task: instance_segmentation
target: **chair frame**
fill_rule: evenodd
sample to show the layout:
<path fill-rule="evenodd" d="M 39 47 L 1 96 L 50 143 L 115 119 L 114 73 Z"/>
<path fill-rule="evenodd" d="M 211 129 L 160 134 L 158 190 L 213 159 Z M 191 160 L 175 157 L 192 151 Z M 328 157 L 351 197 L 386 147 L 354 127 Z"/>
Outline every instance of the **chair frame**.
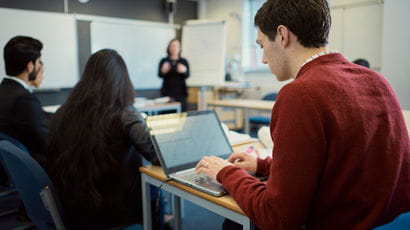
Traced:
<path fill-rule="evenodd" d="M 65 228 L 54 195 L 49 186 L 53 186 L 51 181 L 47 174 L 41 166 L 29 155 L 24 155 L 25 153 L 15 145 L 9 141 L 5 140 L 0 141 L 1 147 L 0 159 L 5 167 L 6 170 L 10 177 L 11 178 L 21 178 L 21 175 L 15 174 L 16 169 L 14 167 L 13 171 L 10 167 L 14 165 L 13 161 L 18 161 L 18 165 L 24 164 L 23 165 L 27 164 L 27 168 L 21 172 L 31 171 L 39 173 L 39 182 L 35 188 L 33 186 L 34 190 L 38 189 L 39 193 L 38 194 L 40 199 L 38 204 L 42 204 L 46 210 L 42 211 L 40 207 L 37 211 L 40 211 L 46 213 L 50 215 L 49 217 L 43 216 L 49 220 L 45 221 L 41 216 L 41 218 L 37 218 L 31 219 L 38 229 L 50 229 L 51 225 L 48 224 L 54 224 L 54 228 L 58 230 L 65 230 Z M 13 181 L 16 188 L 19 193 L 23 190 L 25 186 L 21 186 L 21 182 L 16 184 L 16 181 Z M 32 199 L 27 199 L 27 195 L 22 195 L 22 197 L 26 197 L 27 201 Z M 24 204 L 26 202 L 22 199 Z"/>
<path fill-rule="evenodd" d="M 52 193 L 49 187 L 47 186 L 45 186 L 45 187 L 41 189 L 40 194 L 41 198 L 46 209 L 49 211 L 52 218 L 55 226 L 57 230 L 65 230 L 65 228 L 59 211 L 57 207 L 56 202 Z"/>

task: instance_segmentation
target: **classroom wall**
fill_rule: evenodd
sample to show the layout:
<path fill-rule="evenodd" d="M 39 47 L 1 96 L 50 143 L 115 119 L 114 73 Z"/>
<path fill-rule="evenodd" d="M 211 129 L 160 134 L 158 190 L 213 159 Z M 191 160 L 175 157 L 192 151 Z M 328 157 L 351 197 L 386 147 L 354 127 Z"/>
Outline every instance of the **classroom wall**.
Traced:
<path fill-rule="evenodd" d="M 225 20 L 228 22 L 228 41 L 227 54 L 229 59 L 240 59 L 242 43 L 242 18 L 244 3 L 245 0 L 229 0 L 225 1 L 217 0 L 208 0 L 206 1 L 202 1 L 198 10 L 200 19 Z M 267 93 L 277 91 L 285 84 L 277 81 L 275 76 L 269 72 L 258 72 L 256 73 L 243 73 L 242 79 L 251 83 L 255 87 L 246 91 L 243 96 L 250 98 L 259 99 Z"/>
<path fill-rule="evenodd" d="M 168 23 L 168 11 L 165 0 L 90 0 L 88 3 L 84 4 L 76 0 L 67 0 L 68 4 L 64 6 L 64 0 L 17 0 L 1 0 L 0 7 L 20 9 L 57 12 L 64 13 L 64 12 L 71 13 L 93 15 L 141 20 Z M 79 59 L 78 57 L 80 73 L 81 73 L 89 56 L 91 51 L 90 40 L 90 23 L 87 21 L 77 21 L 78 47 Z M 186 20 L 197 19 L 197 2 L 188 0 L 178 0 L 174 19 L 174 23 L 179 24 L 183 24 Z M 34 92 L 40 99 L 43 105 L 61 104 L 65 101 L 71 89 L 62 89 L 59 91 L 48 91 Z M 138 90 L 137 88 L 136 92 L 138 96 L 142 96 L 150 98 L 160 97 L 159 89 Z"/>
<path fill-rule="evenodd" d="M 361 43 L 360 50 L 365 46 L 364 55 L 376 55 L 372 59 L 376 71 L 380 71 L 387 79 L 397 94 L 401 104 L 404 109 L 410 109 L 410 59 L 408 56 L 410 52 L 410 27 L 404 25 L 410 20 L 408 13 L 410 9 L 410 1 L 406 0 L 330 0 L 330 5 L 337 6 L 338 12 L 342 8 L 349 10 L 344 10 L 347 16 L 353 14 L 357 16 L 357 20 L 351 20 L 351 18 L 343 18 L 343 30 L 339 33 L 331 34 L 331 41 L 340 41 L 342 52 L 346 49 L 350 58 L 356 58 L 358 47 Z M 203 19 L 228 18 L 229 13 L 233 11 L 242 14 L 243 5 L 245 0 L 231 0 L 227 1 L 207 0 L 198 5 L 199 16 Z M 274 76 L 269 72 L 260 72 L 258 73 L 244 73 L 245 80 L 250 82 L 256 87 L 252 91 L 248 91 L 246 95 L 252 98 L 260 98 L 268 92 L 279 90 L 286 82 L 279 83 Z M 241 38 L 242 29 L 229 29 L 229 38 L 238 40 L 229 40 L 234 44 L 238 44 Z M 360 9 L 366 9 L 366 15 L 370 15 L 374 20 L 365 20 L 360 17 Z M 359 38 L 350 35 L 355 31 L 359 31 L 366 38 Z M 350 34 L 349 36 L 339 37 L 345 33 Z M 231 47 L 230 55 L 234 52 Z M 380 11 L 380 6 L 382 9 L 382 14 Z M 379 38 L 373 39 L 374 36 Z M 371 41 L 366 43 L 366 40 Z"/>
<path fill-rule="evenodd" d="M 88 3 L 83 4 L 76 0 L 67 0 L 68 4 L 66 8 L 64 5 L 64 0 L 13 0 L 2 0 L 0 3 L 0 7 L 34 10 L 60 12 L 64 12 L 81 14 L 85 14 L 101 16 L 115 17 L 160 22 L 168 22 L 168 16 L 166 4 L 166 1 L 162 0 L 89 0 Z M 197 19 L 197 2 L 186 0 L 177 0 L 177 8 L 175 16 L 175 24 L 181 24 L 188 19 Z"/>
<path fill-rule="evenodd" d="M 410 27 L 407 25 L 410 20 L 410 0 L 384 0 L 383 40 L 382 59 L 382 67 L 381 71 L 390 83 L 397 94 L 403 109 L 410 110 L 410 31 Z"/>
<path fill-rule="evenodd" d="M 233 57 L 236 55 L 240 55 L 241 51 L 241 44 L 242 40 L 240 35 L 242 30 L 241 26 L 243 3 L 242 5 L 243 0 L 230 0 L 226 1 L 216 0 L 210 0 L 206 1 L 203 1 L 201 6 L 206 7 L 206 11 L 201 11 L 200 19 L 223 20 L 227 22 L 228 29 L 227 52 L 228 57 Z M 206 2 L 206 5 L 203 3 Z"/>
<path fill-rule="evenodd" d="M 381 69 L 382 32 L 383 12 L 383 2 L 379 0 L 355 0 L 359 3 L 354 4 L 346 0 L 342 1 L 342 0 L 337 1 L 333 0 L 331 6 L 332 25 L 330 31 L 328 49 L 337 50 L 342 53 L 348 60 L 352 61 L 362 57 L 370 62 L 370 68 L 376 71 L 380 71 Z"/>
<path fill-rule="evenodd" d="M 11 8 L 19 9 L 36 10 L 43 11 L 60 12 L 64 12 L 64 0 L 58 0 L 60 1 L 52 0 L 38 0 L 34 1 L 30 0 L 17 0 L 19 1 L 11 0 L 3 0 L 1 1 L 0 2 L 0 7 Z"/>

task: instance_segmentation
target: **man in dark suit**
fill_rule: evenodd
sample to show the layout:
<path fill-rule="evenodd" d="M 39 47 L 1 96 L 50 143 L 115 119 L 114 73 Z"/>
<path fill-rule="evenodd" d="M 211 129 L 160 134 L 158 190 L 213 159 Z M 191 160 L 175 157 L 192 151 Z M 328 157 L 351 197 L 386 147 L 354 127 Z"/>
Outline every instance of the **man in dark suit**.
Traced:
<path fill-rule="evenodd" d="M 45 147 L 46 137 L 48 130 L 48 121 L 47 116 L 42 107 L 37 97 L 32 94 L 31 86 L 37 86 L 36 77 L 42 74 L 41 52 L 43 45 L 39 40 L 30 37 L 18 36 L 11 39 L 4 48 L 4 56 L 6 75 L 0 85 L 0 131 L 16 139 L 26 146 L 30 153 L 36 158 L 43 153 Z"/>

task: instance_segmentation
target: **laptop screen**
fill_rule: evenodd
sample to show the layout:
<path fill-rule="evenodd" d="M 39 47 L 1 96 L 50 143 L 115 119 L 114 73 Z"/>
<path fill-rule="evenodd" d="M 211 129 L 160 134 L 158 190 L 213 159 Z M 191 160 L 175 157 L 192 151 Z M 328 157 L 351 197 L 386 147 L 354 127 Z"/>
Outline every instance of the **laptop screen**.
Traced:
<path fill-rule="evenodd" d="M 194 167 L 203 156 L 207 156 L 214 155 L 219 157 L 226 158 L 232 153 L 232 149 L 222 128 L 219 120 L 214 110 L 207 111 L 198 111 L 183 113 L 152 116 L 147 117 L 146 121 L 155 147 L 161 162 L 163 168 L 166 174 L 167 174 Z"/>

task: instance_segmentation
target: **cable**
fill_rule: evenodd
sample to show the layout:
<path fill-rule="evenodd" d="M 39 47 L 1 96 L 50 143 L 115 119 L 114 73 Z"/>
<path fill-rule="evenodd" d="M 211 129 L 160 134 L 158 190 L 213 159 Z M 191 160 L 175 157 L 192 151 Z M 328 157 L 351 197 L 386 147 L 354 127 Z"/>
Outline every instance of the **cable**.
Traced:
<path fill-rule="evenodd" d="M 155 203 L 156 205 L 155 213 L 157 214 L 156 217 L 159 218 L 160 216 L 159 210 L 160 204 L 161 188 L 164 184 L 174 179 L 172 178 L 168 178 L 166 179 L 160 182 L 162 183 L 158 186 L 158 192 Z M 159 223 L 158 219 L 157 222 Z"/>

